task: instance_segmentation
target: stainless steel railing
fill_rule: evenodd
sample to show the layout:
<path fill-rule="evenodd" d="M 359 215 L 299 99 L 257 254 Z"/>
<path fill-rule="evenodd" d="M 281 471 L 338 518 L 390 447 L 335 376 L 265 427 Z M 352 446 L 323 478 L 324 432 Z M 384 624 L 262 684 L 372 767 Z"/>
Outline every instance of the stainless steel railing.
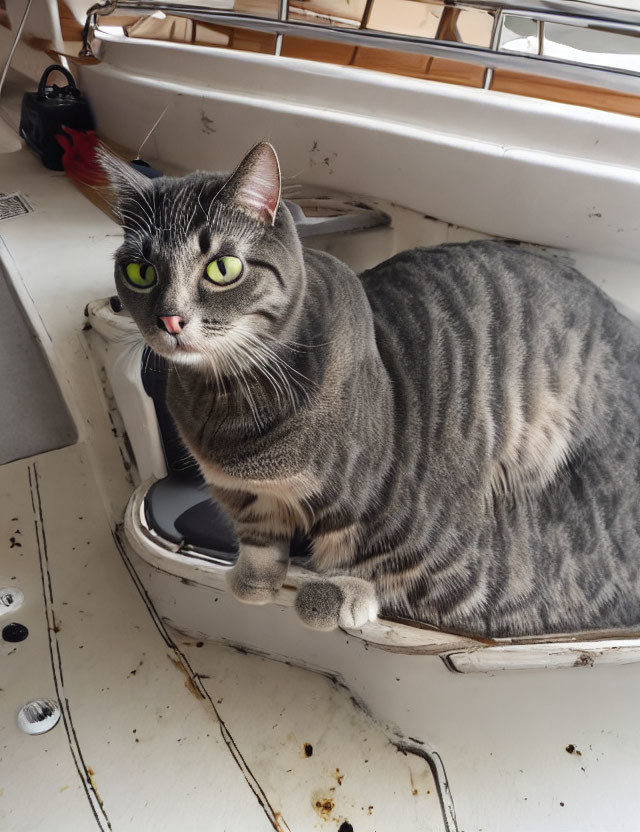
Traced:
<path fill-rule="evenodd" d="M 467 10 L 482 11 L 491 16 L 491 37 L 486 47 L 458 40 L 391 33 L 367 28 L 373 0 L 368 0 L 360 23 L 354 21 L 353 27 L 337 26 L 288 19 L 289 0 L 279 0 L 278 16 L 273 18 L 199 6 L 137 0 L 105 0 L 89 8 L 84 29 L 81 56 L 93 56 L 92 43 L 100 19 L 117 11 L 142 16 L 160 11 L 168 15 L 188 18 L 194 21 L 240 28 L 275 35 L 275 54 L 280 55 L 284 35 L 379 49 L 414 53 L 481 66 L 485 68 L 484 87 L 490 86 L 493 70 L 500 69 L 547 77 L 574 83 L 599 86 L 631 94 L 640 94 L 640 71 L 544 55 L 545 23 L 559 24 L 638 38 L 638 52 L 640 56 L 640 12 L 619 9 L 571 0 L 511 0 L 505 3 L 494 0 L 443 0 L 442 7 L 450 13 Z M 536 23 L 538 35 L 537 55 L 503 51 L 501 41 L 505 19 L 509 16 L 530 19 Z"/>

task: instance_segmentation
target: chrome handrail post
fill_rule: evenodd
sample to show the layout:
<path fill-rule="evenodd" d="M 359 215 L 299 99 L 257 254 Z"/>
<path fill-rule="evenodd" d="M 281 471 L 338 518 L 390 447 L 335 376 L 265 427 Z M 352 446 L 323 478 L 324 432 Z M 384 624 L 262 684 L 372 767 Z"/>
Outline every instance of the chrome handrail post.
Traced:
<path fill-rule="evenodd" d="M 288 17 L 289 4 L 289 0 L 280 0 L 279 9 L 279 20 L 283 21 L 287 21 Z M 274 55 L 280 56 L 282 49 L 283 33 L 278 33 L 276 36 L 276 40 L 274 52 Z"/>
<path fill-rule="evenodd" d="M 500 9 L 494 17 L 494 24 L 492 30 L 490 44 L 490 49 L 496 53 L 499 49 L 504 23 L 504 10 Z M 494 69 L 492 66 L 488 66 L 485 71 L 482 85 L 483 89 L 490 89 L 492 82 L 494 73 Z"/>

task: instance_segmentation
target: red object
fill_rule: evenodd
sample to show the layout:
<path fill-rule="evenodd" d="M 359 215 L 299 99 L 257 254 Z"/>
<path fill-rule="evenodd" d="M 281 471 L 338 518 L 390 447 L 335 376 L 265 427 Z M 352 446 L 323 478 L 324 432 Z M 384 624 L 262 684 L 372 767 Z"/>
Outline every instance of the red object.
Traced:
<path fill-rule="evenodd" d="M 109 183 L 107 177 L 97 160 L 95 151 L 100 141 L 93 130 L 84 131 L 62 126 L 63 131 L 68 135 L 57 134 L 55 138 L 63 149 L 62 164 L 67 175 L 74 180 L 86 185 L 95 186 L 105 186 Z"/>

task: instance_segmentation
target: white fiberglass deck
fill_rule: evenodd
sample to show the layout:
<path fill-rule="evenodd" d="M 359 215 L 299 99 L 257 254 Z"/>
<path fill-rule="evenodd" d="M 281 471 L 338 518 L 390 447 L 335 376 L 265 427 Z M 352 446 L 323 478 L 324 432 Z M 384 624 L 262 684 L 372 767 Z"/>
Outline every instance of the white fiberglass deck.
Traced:
<path fill-rule="evenodd" d="M 2 645 L 4 718 L 0 730 L 3 775 L 0 802 L 0 828 L 8 832 L 171 829 L 196 830 L 307 830 L 324 827 L 324 819 L 347 821 L 357 830 L 393 829 L 442 830 L 438 795 L 427 763 L 418 757 L 400 755 L 381 730 L 349 698 L 348 693 L 325 677 L 171 633 L 158 618 L 138 582 L 126 554 L 116 545 L 85 450 L 80 445 L 0 468 L 0 492 L 3 506 L 0 539 L 16 541 L 2 559 L 2 583 L 21 587 L 26 597 L 25 606 L 0 620 L 4 627 L 10 617 L 29 627 L 30 635 L 23 643 Z M 14 722 L 19 706 L 35 698 L 54 698 L 62 703 L 63 718 L 56 728 L 42 736 L 26 736 Z"/>

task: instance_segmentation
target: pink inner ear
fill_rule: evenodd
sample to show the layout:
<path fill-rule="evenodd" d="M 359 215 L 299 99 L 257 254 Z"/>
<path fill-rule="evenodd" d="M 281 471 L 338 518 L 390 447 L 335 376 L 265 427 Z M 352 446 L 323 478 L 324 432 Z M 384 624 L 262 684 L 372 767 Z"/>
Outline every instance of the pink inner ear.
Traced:
<path fill-rule="evenodd" d="M 251 181 L 242 185 L 238 192 L 237 198 L 241 202 L 248 208 L 259 213 L 262 219 L 268 218 L 273 223 L 279 200 L 279 190 L 278 183 L 267 177 L 261 177 L 254 175 Z"/>
<path fill-rule="evenodd" d="M 273 224 L 280 199 L 280 174 L 278 162 L 275 152 L 270 145 L 264 143 L 253 149 L 236 175 L 238 179 L 237 185 L 234 195 L 234 199 L 252 212 L 257 213 L 263 221 L 268 220 Z"/>

